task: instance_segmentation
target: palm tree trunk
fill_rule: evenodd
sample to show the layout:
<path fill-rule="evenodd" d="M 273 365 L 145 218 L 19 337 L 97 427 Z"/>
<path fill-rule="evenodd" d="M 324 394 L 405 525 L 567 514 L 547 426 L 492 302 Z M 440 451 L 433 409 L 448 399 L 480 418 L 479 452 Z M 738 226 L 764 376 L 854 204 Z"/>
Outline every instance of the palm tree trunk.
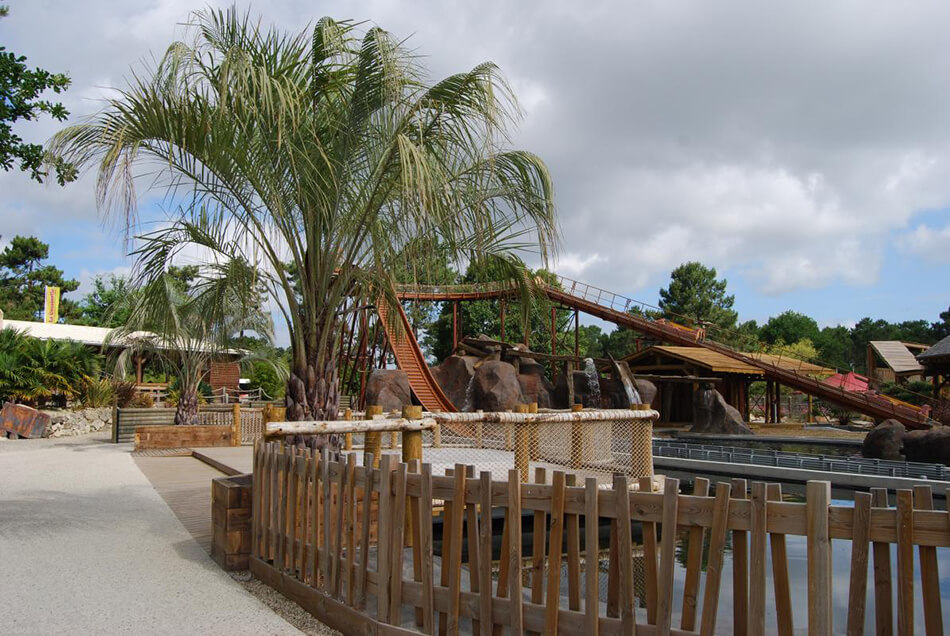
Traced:
<path fill-rule="evenodd" d="M 183 387 L 180 394 L 175 415 L 175 425 L 199 425 L 198 408 L 198 395 L 196 387 Z"/>
<path fill-rule="evenodd" d="M 311 421 L 334 420 L 338 417 L 340 398 L 340 391 L 337 362 L 332 353 L 318 352 L 307 352 L 303 357 L 305 362 L 292 365 L 288 380 L 285 400 L 286 406 L 286 417 L 288 421 Z M 325 447 L 334 452 L 340 448 L 338 435 L 313 435 L 311 436 L 295 436 L 293 442 L 298 445 L 305 445 L 315 450 Z"/>

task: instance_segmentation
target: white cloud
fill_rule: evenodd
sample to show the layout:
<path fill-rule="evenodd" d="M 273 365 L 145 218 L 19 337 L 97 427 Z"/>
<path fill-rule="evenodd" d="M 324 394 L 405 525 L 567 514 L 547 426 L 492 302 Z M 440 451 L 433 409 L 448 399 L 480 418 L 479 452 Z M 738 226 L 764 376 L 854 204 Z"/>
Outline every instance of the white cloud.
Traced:
<path fill-rule="evenodd" d="M 490 0 L 480 3 L 332 1 L 316 6 L 296 0 L 282 0 L 251 11 L 287 29 L 298 29 L 324 15 L 369 19 L 409 41 L 436 78 L 491 59 L 500 65 L 518 94 L 526 115 L 516 143 L 543 156 L 554 174 L 563 239 L 559 269 L 593 284 L 650 300 L 672 268 L 690 259 L 741 275 L 761 293 L 778 294 L 833 285 L 874 286 L 886 248 L 898 235 L 905 253 L 943 263 L 947 231 L 920 226 L 902 235 L 921 211 L 950 207 L 950 40 L 945 33 L 950 4 L 931 0 L 909 6 L 832 0 L 817 7 L 803 3 L 693 2 L 623 3 L 603 0 L 512 3 Z M 75 84 L 62 98 L 77 119 L 94 111 L 112 86 L 122 86 L 131 66 L 162 54 L 196 5 L 186 0 L 153 0 L 123 3 L 90 0 L 81 4 L 18 3 L 0 25 L 5 45 L 46 69 L 69 71 Z M 54 224 L 98 222 L 91 178 L 63 189 L 38 187 L 21 174 L 0 174 L 0 234 L 39 233 Z M 23 136 L 42 141 L 59 127 L 45 120 L 23 128 Z"/>
<path fill-rule="evenodd" d="M 932 263 L 943 264 L 950 264 L 950 224 L 942 229 L 930 227 L 926 225 L 919 225 L 912 231 L 901 235 L 898 240 L 898 246 L 904 251 L 921 257 Z"/>

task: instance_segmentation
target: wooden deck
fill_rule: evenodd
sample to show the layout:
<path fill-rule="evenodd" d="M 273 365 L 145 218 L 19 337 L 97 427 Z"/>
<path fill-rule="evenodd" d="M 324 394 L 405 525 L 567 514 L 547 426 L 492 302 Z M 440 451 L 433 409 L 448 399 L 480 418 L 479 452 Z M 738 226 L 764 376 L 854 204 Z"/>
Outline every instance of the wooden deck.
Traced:
<path fill-rule="evenodd" d="M 169 507 L 197 542 L 210 553 L 212 534 L 211 505 L 211 480 L 225 474 L 190 456 L 135 456 L 134 461 Z"/>

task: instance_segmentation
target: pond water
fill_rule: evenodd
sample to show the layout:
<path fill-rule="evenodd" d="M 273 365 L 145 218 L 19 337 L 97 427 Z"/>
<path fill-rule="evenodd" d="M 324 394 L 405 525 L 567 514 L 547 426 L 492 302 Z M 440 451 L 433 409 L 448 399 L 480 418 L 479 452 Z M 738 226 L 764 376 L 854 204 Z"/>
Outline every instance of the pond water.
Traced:
<path fill-rule="evenodd" d="M 805 537 L 786 536 L 786 544 L 795 628 L 795 633 L 807 634 L 807 546 Z M 832 540 L 833 610 L 835 633 L 843 633 L 847 622 L 848 598 L 850 579 L 851 541 Z M 722 578 L 716 633 L 733 634 L 732 548 L 730 535 L 727 540 L 727 551 Z M 950 548 L 938 548 L 937 553 L 944 624 L 950 624 Z M 680 605 L 674 608 L 674 625 L 679 626 L 688 542 L 684 533 L 677 545 L 677 562 L 674 577 L 675 597 Z M 770 561 L 767 570 L 766 621 L 767 633 L 776 633 L 776 615 Z M 916 633 L 924 633 L 918 554 L 915 548 L 915 621 Z M 873 562 L 869 564 L 869 574 L 865 622 L 865 633 L 875 633 L 874 600 L 874 588 L 870 573 Z M 893 614 L 896 620 L 897 586 L 896 576 L 892 582 L 892 600 Z M 834 499 L 831 504 L 839 506 L 853 506 L 853 501 L 845 499 Z M 896 572 L 896 546 L 891 545 L 891 571 Z M 646 621 L 646 609 L 639 609 L 638 621 Z M 704 574 L 700 589 L 704 590 L 706 554 L 702 563 Z M 697 617 L 701 616 L 703 602 L 700 597 Z"/>

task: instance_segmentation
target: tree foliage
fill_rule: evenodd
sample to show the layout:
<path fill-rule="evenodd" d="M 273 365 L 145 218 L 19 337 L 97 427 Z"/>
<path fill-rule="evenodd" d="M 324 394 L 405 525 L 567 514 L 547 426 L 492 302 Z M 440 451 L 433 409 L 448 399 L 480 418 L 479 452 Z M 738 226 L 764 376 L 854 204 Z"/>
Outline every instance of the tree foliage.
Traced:
<path fill-rule="evenodd" d="M 369 301 L 397 302 L 392 287 L 395 264 L 418 253 L 420 236 L 438 241 L 456 263 L 491 254 L 508 264 L 507 274 L 527 290 L 531 283 L 513 253 L 533 249 L 545 255 L 556 239 L 552 184 L 546 166 L 532 153 L 509 149 L 509 128 L 519 115 L 514 96 L 495 64 L 485 63 L 432 84 L 427 83 L 421 57 L 395 36 L 375 26 L 361 33 L 356 24 L 323 18 L 312 29 L 291 33 L 261 27 L 247 15 L 234 9 L 194 14 L 192 42 L 175 42 L 155 67 L 136 74 L 131 84 L 89 122 L 66 129 L 53 140 L 52 150 L 81 166 L 97 163 L 99 204 L 136 227 L 135 169 L 146 164 L 156 168 L 147 176 L 164 184 L 181 205 L 169 226 L 145 236 L 138 266 L 145 280 L 161 277 L 182 249 L 197 245 L 211 255 L 209 267 L 234 273 L 243 269 L 248 285 L 264 284 L 288 325 L 292 349 L 291 372 L 287 387 L 288 419 L 336 418 L 339 394 L 336 345 L 345 317 L 338 312 L 356 292 Z"/>
<path fill-rule="evenodd" d="M 792 310 L 788 310 L 776 316 L 770 318 L 759 330 L 759 337 L 770 346 L 780 343 L 795 343 L 805 339 L 813 342 L 819 337 L 819 328 L 817 323 L 813 318 Z"/>
<path fill-rule="evenodd" d="M 679 266 L 672 271 L 670 285 L 659 292 L 659 306 L 665 317 L 676 322 L 684 322 L 691 326 L 697 327 L 704 323 L 710 323 L 722 329 L 731 329 L 735 326 L 738 315 L 732 308 L 734 301 L 734 296 L 726 294 L 727 284 L 726 279 L 718 280 L 715 268 L 709 268 L 697 262 L 689 262 Z"/>
<path fill-rule="evenodd" d="M 79 318 L 73 322 L 84 325 L 115 328 L 123 325 L 128 321 L 138 296 L 137 291 L 128 277 L 113 275 L 106 276 L 98 275 L 93 278 L 93 290 L 78 303 Z"/>
<path fill-rule="evenodd" d="M 40 98 L 48 89 L 58 94 L 69 88 L 70 80 L 66 74 L 50 72 L 40 68 L 30 69 L 26 63 L 27 57 L 15 54 L 0 45 L 0 163 L 5 171 L 10 171 L 17 163 L 20 170 L 30 173 L 31 178 L 41 183 L 48 173 L 44 168 L 44 162 L 56 169 L 58 182 L 62 185 L 75 178 L 75 171 L 71 166 L 61 160 L 45 156 L 43 145 L 25 142 L 13 129 L 13 125 L 20 121 L 33 121 L 45 114 L 59 121 L 65 120 L 69 113 L 62 104 Z M 7 15 L 6 7 L 0 7 L 0 18 Z"/>
<path fill-rule="evenodd" d="M 55 286 L 61 288 L 60 317 L 65 320 L 77 316 L 79 312 L 75 302 L 61 297 L 79 287 L 78 281 L 64 278 L 63 271 L 52 265 L 43 263 L 49 258 L 49 245 L 33 237 L 15 236 L 11 242 L 0 254 L 0 306 L 6 318 L 10 319 L 31 321 L 41 317 L 44 307 L 46 286 Z"/>
<path fill-rule="evenodd" d="M 37 405 L 52 401 L 64 407 L 67 400 L 79 396 L 86 383 L 98 376 L 102 365 L 102 357 L 86 345 L 68 341 L 42 340 L 30 337 L 12 328 L 2 328 L 0 332 L 0 402 L 7 400 Z"/>

